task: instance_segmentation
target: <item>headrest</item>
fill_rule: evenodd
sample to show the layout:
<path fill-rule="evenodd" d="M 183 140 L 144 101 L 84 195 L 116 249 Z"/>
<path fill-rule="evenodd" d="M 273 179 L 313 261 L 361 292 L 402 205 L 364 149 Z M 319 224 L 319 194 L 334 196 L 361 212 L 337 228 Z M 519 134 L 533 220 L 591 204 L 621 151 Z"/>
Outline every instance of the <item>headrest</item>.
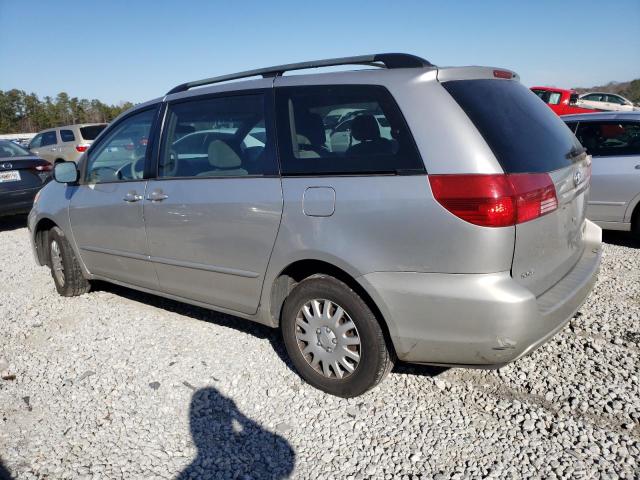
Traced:
<path fill-rule="evenodd" d="M 303 137 L 307 140 L 309 144 L 316 146 L 323 146 L 326 142 L 325 127 L 321 115 L 307 112 L 299 112 L 301 113 L 295 116 L 295 125 L 298 138 Z"/>
<path fill-rule="evenodd" d="M 370 141 L 380 139 L 380 130 L 377 121 L 373 115 L 369 114 L 362 114 L 355 117 L 352 122 L 351 131 L 352 137 L 356 140 L 361 142 L 364 141 Z"/>
<path fill-rule="evenodd" d="M 237 168 L 241 166 L 242 162 L 241 158 L 238 155 L 227 143 L 221 140 L 214 140 L 209 144 L 208 151 L 208 160 L 210 165 L 216 168 L 222 169 Z"/>

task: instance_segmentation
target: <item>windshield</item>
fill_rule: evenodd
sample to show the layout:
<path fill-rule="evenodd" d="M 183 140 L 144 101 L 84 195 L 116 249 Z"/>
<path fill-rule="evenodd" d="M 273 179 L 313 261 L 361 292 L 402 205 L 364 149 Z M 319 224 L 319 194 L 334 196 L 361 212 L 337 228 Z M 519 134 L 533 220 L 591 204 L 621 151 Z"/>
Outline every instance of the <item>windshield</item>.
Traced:
<path fill-rule="evenodd" d="M 16 157 L 21 156 L 27 156 L 31 155 L 27 150 L 10 141 L 0 141 L 0 158 Z"/>
<path fill-rule="evenodd" d="M 576 156 L 584 150 L 570 130 L 554 112 L 536 98 L 535 94 L 518 82 L 488 79 L 450 81 L 443 83 L 444 88 L 448 91 L 467 114 L 492 150 L 505 173 L 539 173 L 553 171 L 570 165 Z"/>

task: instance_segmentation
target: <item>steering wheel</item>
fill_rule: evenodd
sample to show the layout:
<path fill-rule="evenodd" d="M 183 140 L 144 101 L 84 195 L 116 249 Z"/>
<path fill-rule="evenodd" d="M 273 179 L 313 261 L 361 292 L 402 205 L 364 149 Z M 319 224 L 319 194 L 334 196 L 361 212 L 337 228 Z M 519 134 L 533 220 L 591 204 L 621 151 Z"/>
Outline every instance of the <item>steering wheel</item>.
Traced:
<path fill-rule="evenodd" d="M 142 179 L 144 170 L 144 157 L 137 158 L 138 159 L 128 163 L 119 168 L 116 172 L 117 179 Z"/>
<path fill-rule="evenodd" d="M 330 156 L 331 153 L 326 147 L 322 146 L 318 146 L 311 144 L 304 143 L 298 145 L 299 150 L 306 151 L 311 151 L 318 154 L 321 158 L 322 157 Z"/>

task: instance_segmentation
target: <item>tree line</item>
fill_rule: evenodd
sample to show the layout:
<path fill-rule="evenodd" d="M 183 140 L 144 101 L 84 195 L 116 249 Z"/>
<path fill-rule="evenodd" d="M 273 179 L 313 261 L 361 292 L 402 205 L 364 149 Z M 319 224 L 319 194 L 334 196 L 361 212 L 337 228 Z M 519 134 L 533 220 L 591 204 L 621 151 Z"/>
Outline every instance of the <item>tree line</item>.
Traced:
<path fill-rule="evenodd" d="M 123 102 L 118 105 L 108 105 L 96 99 L 80 99 L 76 97 L 71 97 L 65 92 L 61 92 L 54 98 L 46 95 L 42 100 L 34 93 L 28 94 L 24 91 L 16 89 L 5 91 L 0 90 L 0 134 L 9 133 L 34 133 L 47 128 L 79 123 L 102 123 L 109 122 L 122 112 L 134 105 L 130 102 Z"/>

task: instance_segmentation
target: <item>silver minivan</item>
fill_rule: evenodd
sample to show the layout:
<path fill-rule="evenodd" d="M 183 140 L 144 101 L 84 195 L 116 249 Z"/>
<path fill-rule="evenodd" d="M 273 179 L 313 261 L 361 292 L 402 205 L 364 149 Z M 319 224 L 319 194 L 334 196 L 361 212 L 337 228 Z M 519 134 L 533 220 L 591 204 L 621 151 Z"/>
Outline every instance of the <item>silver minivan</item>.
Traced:
<path fill-rule="evenodd" d="M 55 180 L 42 190 L 28 219 L 37 262 L 49 266 L 58 292 L 67 297 L 88 292 L 92 280 L 103 280 L 231 314 L 279 329 L 293 365 L 307 382 L 331 394 L 347 397 L 361 394 L 383 380 L 396 361 L 454 366 L 497 367 L 527 354 L 563 328 L 588 295 L 596 279 L 601 257 L 601 228 L 585 219 L 591 160 L 568 127 L 508 70 L 482 67 L 440 68 L 421 58 L 405 54 L 381 54 L 279 66 L 186 83 L 121 115 L 100 135 L 79 162 L 56 165 Z M 346 148 L 332 149 L 333 111 L 353 110 Z M 287 71 L 348 64 L 364 66 L 361 70 L 286 76 Z"/>
<path fill-rule="evenodd" d="M 592 157 L 592 183 L 587 212 L 587 217 L 604 229 L 611 230 L 631 231 L 635 237 L 640 239 L 640 112 L 603 112 L 586 114 L 568 115 L 561 117 L 576 135 L 578 139 Z"/>

